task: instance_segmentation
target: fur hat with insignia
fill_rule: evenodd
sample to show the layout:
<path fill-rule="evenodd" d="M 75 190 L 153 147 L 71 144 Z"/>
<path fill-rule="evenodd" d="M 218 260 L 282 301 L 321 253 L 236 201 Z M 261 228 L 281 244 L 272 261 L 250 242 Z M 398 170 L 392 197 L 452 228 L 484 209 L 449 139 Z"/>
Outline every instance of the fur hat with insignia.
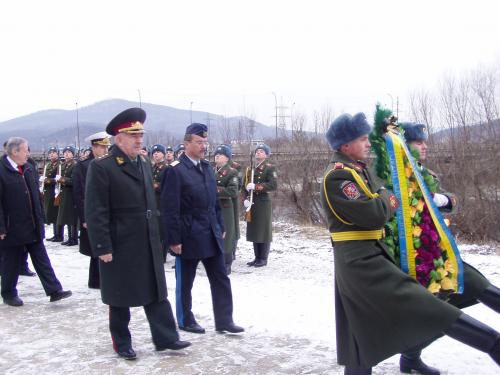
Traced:
<path fill-rule="evenodd" d="M 146 113 L 143 109 L 139 108 L 130 108 L 115 116 L 106 127 L 106 132 L 110 135 L 114 136 L 121 133 L 136 134 L 140 133 L 141 134 L 145 132 L 143 124 L 146 118 Z"/>
<path fill-rule="evenodd" d="M 154 154 L 156 152 L 160 152 L 164 154 L 165 156 L 166 152 L 166 149 L 164 145 L 160 144 L 156 144 L 154 145 L 153 145 L 151 150 L 151 154 Z"/>
<path fill-rule="evenodd" d="M 404 135 L 406 142 L 411 143 L 409 142 L 420 141 L 427 141 L 428 137 L 427 130 L 426 132 L 426 127 L 424 124 L 412 123 L 403 123 L 401 124 L 400 124 L 404 131 Z"/>
<path fill-rule="evenodd" d="M 334 150 L 339 150 L 342 145 L 347 144 L 360 137 L 371 132 L 371 127 L 368 123 L 364 113 L 360 112 L 352 116 L 346 113 L 341 115 L 334 120 L 326 133 L 326 138 L 330 146 Z"/>
<path fill-rule="evenodd" d="M 165 146 L 165 151 L 168 152 L 174 152 L 173 148 L 171 147 L 173 146 L 167 146 L 166 148 Z"/>
<path fill-rule="evenodd" d="M 216 148 L 214 155 L 215 156 L 219 154 L 225 155 L 228 159 L 231 159 L 232 155 L 231 148 L 228 146 L 224 144 L 222 144 Z"/>
<path fill-rule="evenodd" d="M 257 145 L 255 149 L 255 152 L 260 149 L 264 151 L 268 157 L 271 153 L 271 150 L 269 146 L 263 143 L 261 143 Z"/>
<path fill-rule="evenodd" d="M 51 154 L 49 153 L 54 152 L 59 155 L 59 149 L 57 147 L 51 146 L 53 147 L 49 147 L 47 151 L 47 154 Z"/>
<path fill-rule="evenodd" d="M 72 153 L 74 157 L 76 154 L 76 148 L 73 146 L 69 145 L 67 146 L 63 149 L 63 155 L 64 153 L 64 152 L 68 151 Z"/>

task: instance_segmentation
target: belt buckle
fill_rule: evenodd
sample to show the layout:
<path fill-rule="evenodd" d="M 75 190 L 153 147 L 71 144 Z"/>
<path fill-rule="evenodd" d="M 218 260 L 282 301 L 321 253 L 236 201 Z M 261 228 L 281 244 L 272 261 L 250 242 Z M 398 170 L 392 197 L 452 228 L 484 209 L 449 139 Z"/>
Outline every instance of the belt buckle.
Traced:
<path fill-rule="evenodd" d="M 151 219 L 152 215 L 152 211 L 151 210 L 147 210 L 146 213 L 146 218 L 147 220 Z"/>

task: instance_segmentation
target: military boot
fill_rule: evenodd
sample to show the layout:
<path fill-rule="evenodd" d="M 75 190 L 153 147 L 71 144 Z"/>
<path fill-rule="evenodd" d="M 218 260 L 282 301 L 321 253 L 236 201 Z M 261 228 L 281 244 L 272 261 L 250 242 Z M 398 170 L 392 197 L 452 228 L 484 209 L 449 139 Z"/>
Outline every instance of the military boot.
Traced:
<path fill-rule="evenodd" d="M 450 337 L 490 355 L 495 362 L 500 366 L 500 334 L 492 328 L 473 318 L 466 314 L 462 313 L 459 317 L 444 333 Z"/>
<path fill-rule="evenodd" d="M 65 245 L 65 246 L 70 242 L 71 236 L 71 226 L 69 225 L 67 225 L 67 229 L 68 239 L 66 241 L 62 241 L 61 244 L 61 245 Z M 63 228 L 65 227 L 63 226 L 62 226 Z"/>
<path fill-rule="evenodd" d="M 78 232 L 76 226 L 77 225 L 72 225 L 68 226 L 68 233 L 69 231 L 68 237 L 69 237 L 67 242 L 66 245 L 67 246 L 73 246 L 78 245 L 78 238 L 77 240 Z"/>
<path fill-rule="evenodd" d="M 62 242 L 64 239 L 64 226 L 62 225 L 56 225 L 56 229 L 57 237 L 53 242 Z"/>
<path fill-rule="evenodd" d="M 267 265 L 267 261 L 270 249 L 270 243 L 260 243 L 259 246 L 259 256 L 257 260 L 254 265 L 256 267 L 262 267 Z"/>
<path fill-rule="evenodd" d="M 53 227 L 53 237 L 46 239 L 46 241 L 56 242 L 56 241 L 58 238 L 58 228 L 56 227 L 58 227 L 54 222 Z"/>
<path fill-rule="evenodd" d="M 500 313 L 500 289 L 493 285 L 489 285 L 477 299 L 482 303 L 494 310 L 495 312 Z"/>
<path fill-rule="evenodd" d="M 254 242 L 253 244 L 254 254 L 254 260 L 246 263 L 249 266 L 254 266 L 258 258 L 259 252 L 259 244 Z"/>
<path fill-rule="evenodd" d="M 421 356 L 421 351 L 419 351 L 403 353 L 400 358 L 400 371 L 403 373 L 412 373 L 412 370 L 420 374 L 425 375 L 440 375 L 440 371 L 437 369 L 427 365 L 422 361 Z"/>

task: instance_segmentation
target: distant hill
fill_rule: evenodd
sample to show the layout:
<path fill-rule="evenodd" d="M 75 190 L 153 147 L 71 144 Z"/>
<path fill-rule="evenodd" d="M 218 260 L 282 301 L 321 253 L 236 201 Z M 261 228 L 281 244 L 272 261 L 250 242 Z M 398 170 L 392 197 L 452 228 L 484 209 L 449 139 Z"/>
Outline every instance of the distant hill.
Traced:
<path fill-rule="evenodd" d="M 489 126 L 484 124 L 481 124 L 464 127 L 459 127 L 452 129 L 447 128 L 433 133 L 432 136 L 434 141 L 439 143 L 447 140 L 452 137 L 460 140 L 464 139 L 465 132 L 467 132 L 467 136 L 466 139 L 469 139 L 474 142 L 478 142 L 496 140 L 500 140 L 500 119 L 492 120 L 492 125 Z"/>
<path fill-rule="evenodd" d="M 20 136 L 28 139 L 32 150 L 41 150 L 53 145 L 62 146 L 70 144 L 76 145 L 77 134 L 76 117 L 76 110 L 67 110 L 51 109 L 37 112 L 6 121 L 0 123 L 0 140 L 5 140 L 13 136 Z M 142 103 L 142 108 L 147 112 L 146 127 L 149 134 L 160 134 L 179 141 L 182 139 L 186 126 L 190 123 L 191 111 L 166 106 L 147 103 Z M 104 130 L 108 122 L 117 114 L 125 109 L 138 106 L 138 103 L 119 99 L 109 99 L 78 109 L 78 118 L 81 148 L 88 145 L 83 141 L 88 135 Z M 206 123 L 210 117 L 210 132 L 214 138 L 221 138 L 221 134 L 228 131 L 235 131 L 239 123 L 248 128 L 250 123 L 253 131 L 253 138 L 262 139 L 275 135 L 275 128 L 253 121 L 245 117 L 235 117 L 225 118 L 220 115 L 192 110 L 192 121 Z"/>

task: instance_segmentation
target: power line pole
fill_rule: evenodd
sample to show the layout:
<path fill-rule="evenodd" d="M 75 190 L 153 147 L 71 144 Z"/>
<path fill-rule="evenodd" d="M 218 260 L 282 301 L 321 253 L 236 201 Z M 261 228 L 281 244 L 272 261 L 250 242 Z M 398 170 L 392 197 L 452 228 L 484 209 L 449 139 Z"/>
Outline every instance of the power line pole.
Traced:
<path fill-rule="evenodd" d="M 78 108 L 78 104 L 77 102 L 75 103 L 76 107 L 76 118 L 77 136 L 77 147 L 79 151 L 80 149 L 80 138 L 79 121 L 79 115 Z"/>

